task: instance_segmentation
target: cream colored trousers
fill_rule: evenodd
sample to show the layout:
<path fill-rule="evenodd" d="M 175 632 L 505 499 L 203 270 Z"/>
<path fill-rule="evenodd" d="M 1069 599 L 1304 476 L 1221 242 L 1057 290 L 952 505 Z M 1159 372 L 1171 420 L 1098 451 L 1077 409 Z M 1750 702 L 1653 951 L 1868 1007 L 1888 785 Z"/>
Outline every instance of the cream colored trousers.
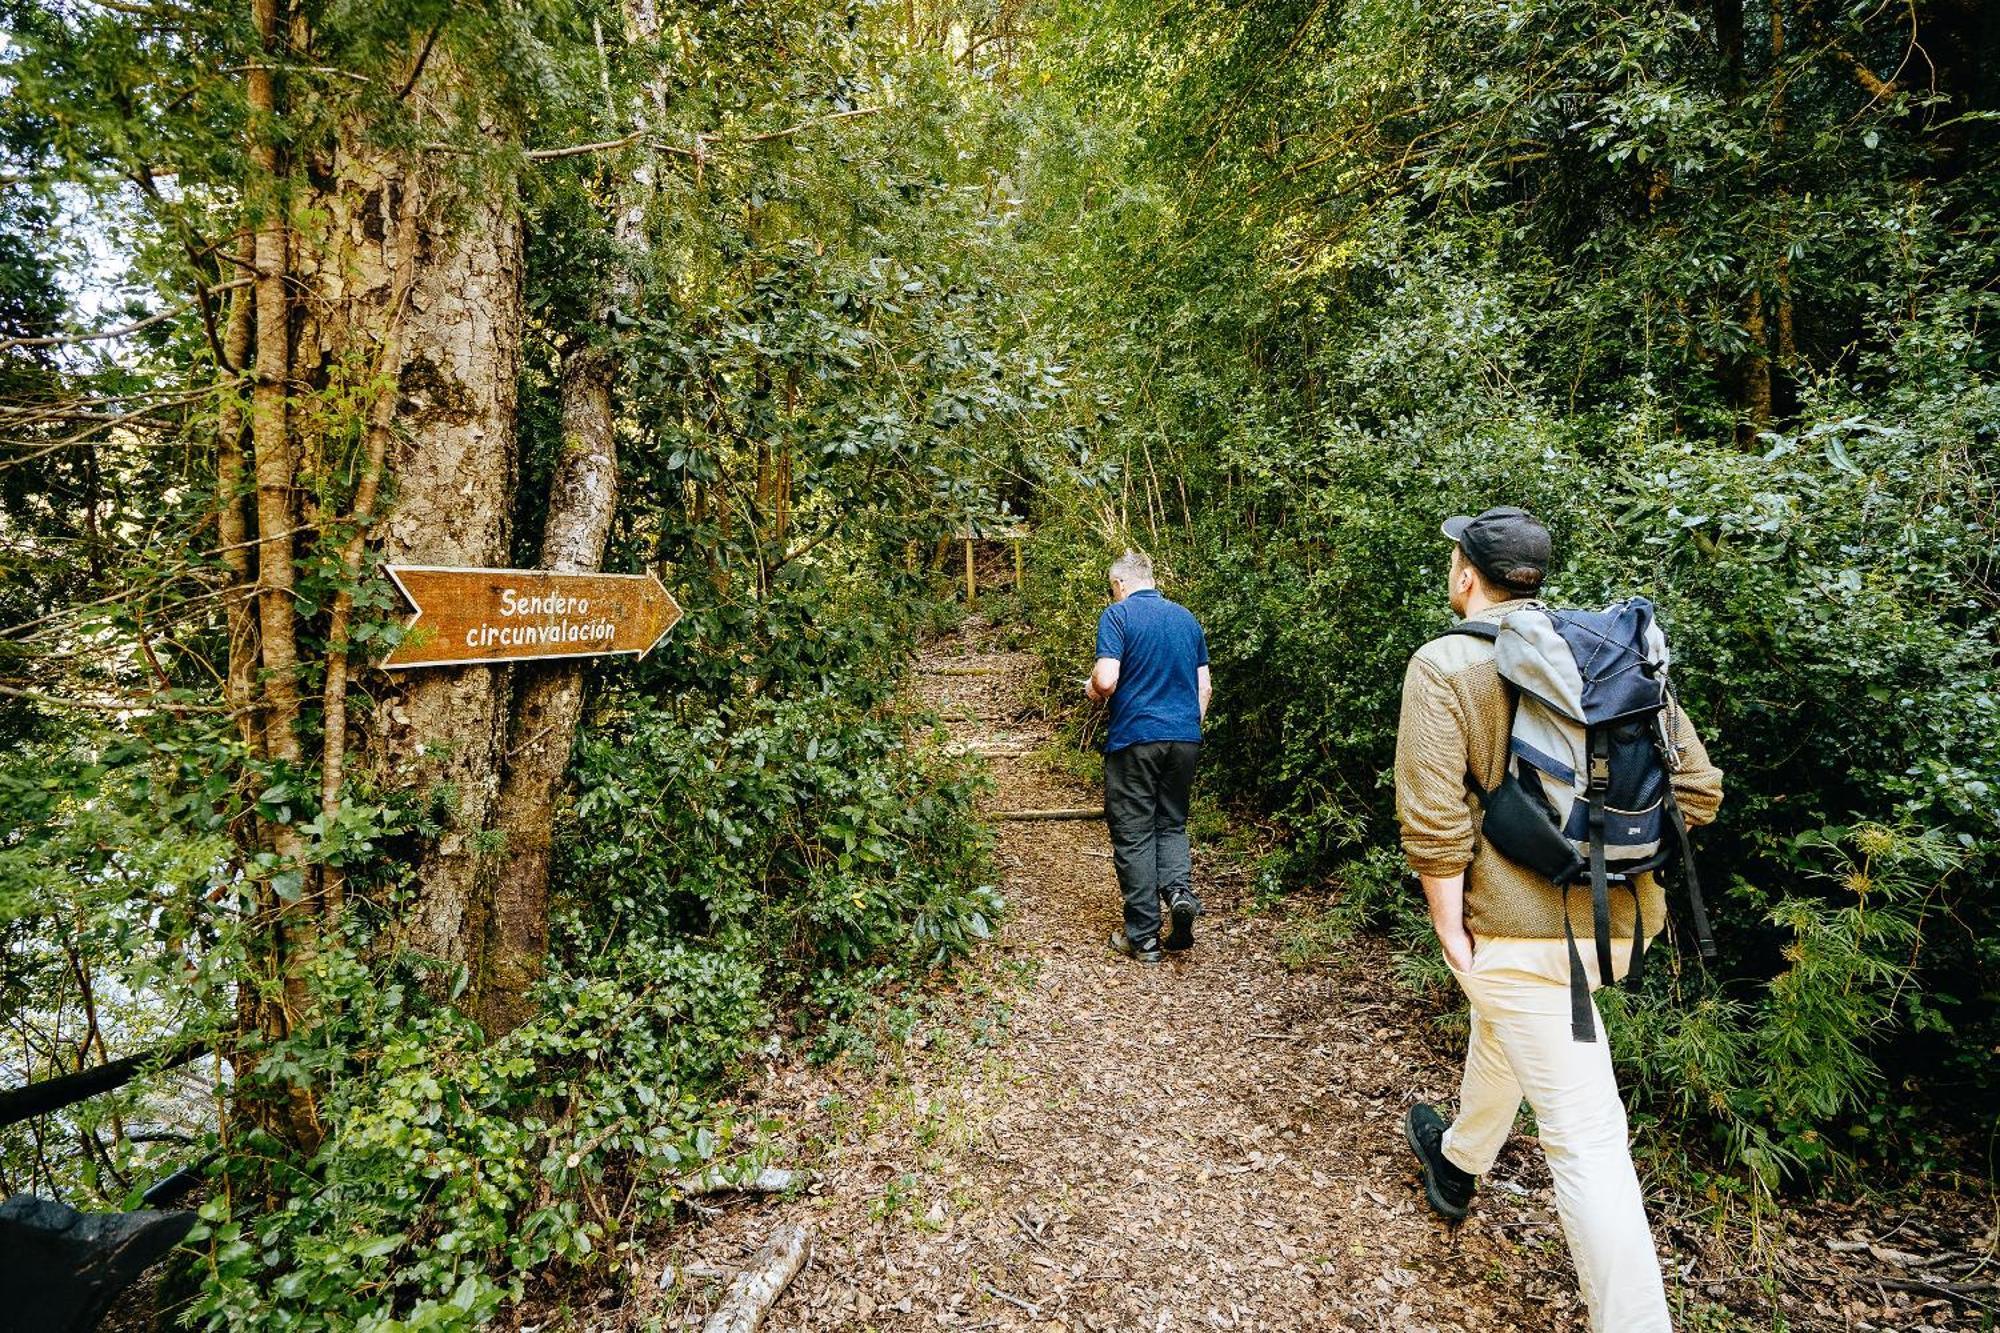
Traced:
<path fill-rule="evenodd" d="M 1579 1044 L 1572 1038 L 1569 957 L 1564 939 L 1478 938 L 1470 972 L 1453 972 L 1471 1002 L 1471 1030 L 1457 1117 L 1443 1139 L 1444 1155 L 1462 1169 L 1481 1176 L 1490 1170 L 1512 1129 L 1524 1094 L 1535 1114 L 1540 1142 L 1552 1175 L 1558 1212 L 1595 1333 L 1672 1333 L 1661 1272 L 1630 1150 L 1627 1118 L 1600 1023 L 1596 1042 Z M 1630 939 L 1613 942 L 1614 969 L 1621 979 L 1629 963 Z M 1594 990 L 1599 983 L 1597 960 L 1589 940 L 1578 941 Z"/>

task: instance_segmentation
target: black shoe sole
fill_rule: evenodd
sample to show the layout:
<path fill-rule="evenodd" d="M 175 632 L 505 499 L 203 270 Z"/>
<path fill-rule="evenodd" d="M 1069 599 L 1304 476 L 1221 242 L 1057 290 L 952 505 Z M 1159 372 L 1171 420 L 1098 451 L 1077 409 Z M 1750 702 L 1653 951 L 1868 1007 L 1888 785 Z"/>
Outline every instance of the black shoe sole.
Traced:
<path fill-rule="evenodd" d="M 1404 1116 L 1403 1128 L 1406 1141 L 1419 1163 L 1426 1200 L 1435 1212 L 1448 1221 L 1459 1222 L 1465 1220 L 1470 1206 L 1454 1204 L 1444 1197 L 1435 1180 L 1428 1157 L 1417 1140 L 1413 1123 L 1414 1108 Z"/>
<path fill-rule="evenodd" d="M 1162 942 L 1163 949 L 1169 952 L 1185 951 L 1194 945 L 1193 924 L 1198 914 L 1195 905 L 1190 901 L 1184 900 L 1174 904 L 1171 910 L 1171 931 Z"/>

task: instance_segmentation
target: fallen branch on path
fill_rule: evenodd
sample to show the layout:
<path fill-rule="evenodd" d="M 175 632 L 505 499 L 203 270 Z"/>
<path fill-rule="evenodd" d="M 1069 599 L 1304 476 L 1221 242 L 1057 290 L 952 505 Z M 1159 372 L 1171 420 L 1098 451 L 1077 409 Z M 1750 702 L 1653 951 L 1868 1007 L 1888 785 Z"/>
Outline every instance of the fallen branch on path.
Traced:
<path fill-rule="evenodd" d="M 1009 811 L 999 812 L 996 817 L 1004 821 L 1096 820 L 1105 818 L 1104 807 L 1088 807 Z"/>
<path fill-rule="evenodd" d="M 746 1176 L 738 1177 L 722 1166 L 714 1166 L 678 1183 L 683 1197 L 695 1197 L 726 1193 L 749 1193 L 770 1194 L 787 1192 L 800 1178 L 799 1172 L 768 1166 Z"/>
<path fill-rule="evenodd" d="M 792 1224 L 780 1227 L 747 1267 L 733 1280 L 721 1304 L 703 1325 L 703 1333 L 755 1333 L 776 1301 L 803 1265 L 809 1248 L 809 1233 L 803 1225 Z"/>
<path fill-rule="evenodd" d="M 1988 1301 L 1982 1298 L 2000 1291 L 2000 1285 L 1992 1282 L 1956 1282 L 1872 1274 L 1869 1279 L 1878 1286 L 1896 1290 L 1940 1295 L 1959 1301 L 1988 1306 Z"/>
<path fill-rule="evenodd" d="M 1027 1312 L 1031 1318 L 1039 1321 L 1042 1316 L 1038 1306 L 1024 1299 L 1001 1290 L 990 1283 L 983 1283 L 982 1288 L 987 1294 Z"/>

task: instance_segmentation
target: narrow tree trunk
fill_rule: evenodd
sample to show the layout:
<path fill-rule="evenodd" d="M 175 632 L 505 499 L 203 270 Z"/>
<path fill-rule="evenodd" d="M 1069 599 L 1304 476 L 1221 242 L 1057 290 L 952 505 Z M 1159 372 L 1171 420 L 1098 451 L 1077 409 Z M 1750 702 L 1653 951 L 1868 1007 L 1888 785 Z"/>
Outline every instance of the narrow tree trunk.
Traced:
<path fill-rule="evenodd" d="M 1780 403 L 1788 414 L 1795 400 L 1792 378 L 1795 349 L 1789 256 L 1781 252 L 1776 262 L 1777 300 L 1773 341 L 1775 345 L 1775 375 L 1767 375 L 1770 399 L 1767 416 L 1775 413 Z M 1781 0 L 1770 0 L 1769 23 L 1774 85 L 1771 122 L 1774 157 L 1782 156 L 1788 127 L 1783 64 L 1787 43 L 1786 19 Z M 1777 192 L 1780 215 L 1788 229 L 1791 191 L 1782 184 Z"/>
<path fill-rule="evenodd" d="M 550 874 L 555 809 L 570 760 L 584 699 L 584 668 L 574 661 L 523 665 L 518 674 L 495 825 L 507 838 L 507 854 L 499 863 L 484 924 L 483 958 L 475 1004 L 489 1035 L 510 1030 L 530 1015 L 529 992 L 542 972 L 547 954 Z M 616 360 L 601 347 L 585 343 L 565 356 L 562 390 L 563 446 L 551 484 L 540 559 L 544 568 L 579 573 L 600 568 L 615 514 L 618 489 L 614 399 Z M 613 232 L 622 254 L 605 301 L 607 310 L 630 302 L 639 287 L 634 273 L 647 244 L 643 221 L 655 178 L 648 148 L 636 151 L 613 205 Z M 626 40 L 655 60 L 661 25 L 653 0 L 625 0 Z M 660 121 L 666 107 L 664 80 L 648 78 L 632 106 L 635 129 L 644 130 Z"/>
<path fill-rule="evenodd" d="M 241 387 L 233 387 L 220 400 L 217 425 L 217 538 L 230 583 L 226 604 L 228 651 L 224 698 L 227 707 L 235 714 L 247 755 L 258 754 L 262 743 L 253 706 L 258 665 L 257 610 L 251 542 L 252 521 L 247 510 L 248 461 L 244 449 L 245 410 Z M 221 373 L 235 380 L 249 370 L 254 295 L 241 287 L 232 293 L 224 333 Z M 255 254 L 251 234 L 242 234 L 234 258 L 238 278 L 255 272 Z"/>
<path fill-rule="evenodd" d="M 288 400 L 291 345 L 288 196 L 277 138 L 281 111 L 274 72 L 287 56 L 286 20 L 279 0 L 252 0 L 252 15 L 264 56 L 244 72 L 249 122 L 250 205 L 254 214 L 254 340 L 249 349 L 253 380 L 249 415 L 255 489 L 257 618 L 263 708 L 259 758 L 281 767 L 294 782 L 303 777 L 293 531 L 296 511 L 293 494 L 296 462 Z M 310 927 L 301 910 L 307 891 L 305 845 L 294 822 L 271 822 L 260 831 L 277 860 L 276 877 L 257 882 L 255 945 L 264 984 L 239 1006 L 268 1040 L 282 1040 L 303 1017 L 308 1003 L 302 964 L 311 951 Z M 310 1090 L 294 1086 L 282 1103 L 251 1107 L 248 1112 L 291 1142 L 310 1146 L 319 1136 Z"/>
<path fill-rule="evenodd" d="M 1744 26 L 1742 0 L 1713 0 L 1711 11 L 1722 72 L 1721 76 L 1725 94 L 1733 100 L 1742 91 L 1744 68 Z"/>
<path fill-rule="evenodd" d="M 1747 448 L 1754 444 L 1757 436 L 1769 428 L 1772 412 L 1772 386 L 1771 363 L 1768 351 L 1768 333 L 1761 291 L 1754 290 L 1748 295 L 1745 331 L 1752 346 L 1741 363 L 1740 399 L 1737 438 L 1739 446 Z"/>
<path fill-rule="evenodd" d="M 275 141 L 278 113 L 273 67 L 283 58 L 282 18 L 277 0 L 253 0 L 253 17 L 264 51 L 264 60 L 248 68 L 245 85 L 252 119 L 249 155 L 254 176 L 263 193 L 253 204 L 259 211 L 253 243 L 256 330 L 251 414 L 256 486 L 258 600 L 266 708 L 263 729 L 269 759 L 294 765 L 300 761 L 298 663 L 295 625 L 292 490 L 294 471 L 287 406 L 287 377 L 290 366 L 286 228 L 280 157 Z"/>
<path fill-rule="evenodd" d="M 496 826 L 507 834 L 506 856 L 500 861 L 486 924 L 485 959 L 477 1006 L 490 1035 L 509 1030 L 530 1015 L 528 992 L 541 973 L 547 950 L 550 863 L 555 807 L 569 763 L 584 700 L 584 669 L 575 662 L 548 662 L 519 667 L 503 784 L 496 807 Z M 552 482 L 540 566 L 569 573 L 599 568 L 615 514 L 617 478 L 612 359 L 600 349 L 586 346 L 567 358 L 562 389 L 563 447 Z"/>

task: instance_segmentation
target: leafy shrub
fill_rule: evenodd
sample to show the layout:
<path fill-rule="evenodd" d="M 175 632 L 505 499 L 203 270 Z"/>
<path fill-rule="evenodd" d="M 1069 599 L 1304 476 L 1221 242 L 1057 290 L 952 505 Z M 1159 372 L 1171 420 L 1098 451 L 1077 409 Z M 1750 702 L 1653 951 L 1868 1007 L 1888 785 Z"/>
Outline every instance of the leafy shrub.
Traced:
<path fill-rule="evenodd" d="M 1768 1184 L 1892 1153 L 1920 1166 L 1931 1143 L 1895 1105 L 1984 1109 L 2000 1039 L 2000 923 L 1986 885 L 2000 860 L 2000 597 L 1994 583 L 2000 419 L 1991 276 L 2000 255 L 1991 137 L 1953 138 L 1896 98 L 1871 101 L 1822 49 L 1746 50 L 1726 69 L 1704 18 L 1679 9 L 1615 14 L 1586 0 L 1520 7 L 1359 5 L 1334 25 L 1206 3 L 1151 21 L 1103 10 L 1051 62 L 1078 85 L 1064 139 L 1124 186 L 1115 206 L 1091 210 L 1058 179 L 1044 181 L 1070 333 L 1105 401 L 1042 465 L 1051 482 L 1035 546 L 1047 604 L 1033 613 L 1051 680 L 1082 668 L 1101 560 L 1128 542 L 1147 547 L 1208 630 L 1216 687 L 1203 786 L 1288 835 L 1263 868 L 1268 888 L 1333 882 L 1348 897 L 1322 929 L 1421 922 L 1415 886 L 1389 911 L 1381 859 L 1396 838 L 1388 771 L 1407 656 L 1448 624 L 1441 518 L 1503 502 L 1527 505 L 1551 526 L 1557 550 L 1550 600 L 1585 606 L 1640 592 L 1659 603 L 1681 695 L 1728 777 L 1721 822 L 1699 840 L 1724 954 L 1714 973 L 1661 974 L 1620 1013 L 1620 1044 L 1639 1107 Z M 1933 95 L 1976 117 L 1976 54 L 1953 46 Z M 1887 51 L 1895 36 L 1858 10 L 1833 19 L 1846 52 Z M 1846 898 L 1854 858 L 1874 855 L 1875 878 L 1912 887 Z"/>
<path fill-rule="evenodd" d="M 873 715 L 831 694 L 783 701 L 758 700 L 696 714 L 629 696 L 607 703 L 604 718 L 578 748 L 578 785 L 563 856 L 564 880 L 581 914 L 573 924 L 578 947 L 610 930 L 624 937 L 715 940 L 765 969 L 772 991 L 809 998 L 820 1012 L 849 1002 L 851 979 L 903 974 L 957 957 L 989 935 L 1001 904 L 986 875 L 987 836 L 972 814 L 976 770 L 944 755 L 942 731 L 925 735 L 916 719 Z"/>
<path fill-rule="evenodd" d="M 51 1153 L 23 1126 L 0 1133 L 0 1172 L 131 1207 L 146 1184 L 215 1147 L 223 1150 L 195 1239 L 211 1251 L 187 1317 L 215 1328 L 469 1329 L 523 1294 L 529 1274 L 617 1254 L 639 1224 L 669 1214 L 681 1179 L 709 1163 L 755 1160 L 763 1128 L 729 1106 L 742 1062 L 764 1049 L 781 1014 L 795 1030 L 836 1031 L 878 991 L 957 958 L 990 932 L 1002 907 L 990 879 L 988 834 L 971 814 L 978 778 L 922 717 L 827 697 L 714 705 L 633 695 L 608 698 L 577 754 L 577 797 L 566 812 L 555 946 L 534 1019 L 491 1043 L 450 1002 L 453 986 L 422 959 L 394 953 L 396 899 L 368 905 L 314 957 L 306 1004 L 322 1021 L 235 1046 L 235 1111 L 218 1120 L 214 1095 L 188 1092 L 212 1067 L 156 1078 L 66 1112 L 48 1128 L 113 1137 L 112 1163 Z M 7 823 L 0 830 L 0 926 L 12 950 L 1 978 L 19 1036 L 31 1037 L 79 968 L 103 998 L 97 1011 L 116 1055 L 173 1035 L 229 1032 L 246 931 L 258 928 L 219 834 L 189 836 L 216 799 L 204 753 L 176 733 L 166 744 L 44 747 L 0 765 Z M 249 1109 L 298 1080 L 318 1088 L 312 1110 L 326 1137 L 302 1155 L 260 1132 Z M 150 1151 L 123 1142 L 120 1121 L 171 1122 L 193 1141 Z"/>

